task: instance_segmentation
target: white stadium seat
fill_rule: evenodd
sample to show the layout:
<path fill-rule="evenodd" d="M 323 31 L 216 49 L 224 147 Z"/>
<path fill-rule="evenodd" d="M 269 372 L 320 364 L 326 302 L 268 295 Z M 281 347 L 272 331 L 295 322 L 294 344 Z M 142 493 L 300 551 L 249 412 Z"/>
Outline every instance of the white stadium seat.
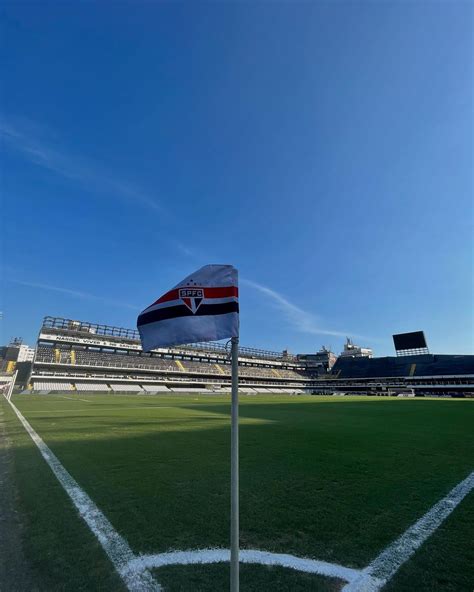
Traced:
<path fill-rule="evenodd" d="M 139 384 L 111 384 L 111 389 L 115 392 L 143 392 Z"/>
<path fill-rule="evenodd" d="M 69 391 L 73 390 L 72 384 L 64 382 L 40 382 L 36 381 L 32 384 L 34 385 L 34 390 L 38 390 L 54 392 Z"/>
<path fill-rule="evenodd" d="M 95 383 L 89 382 L 87 383 L 75 383 L 75 388 L 76 386 L 77 391 L 100 392 L 108 392 L 110 389 L 108 385 L 104 383 Z"/>

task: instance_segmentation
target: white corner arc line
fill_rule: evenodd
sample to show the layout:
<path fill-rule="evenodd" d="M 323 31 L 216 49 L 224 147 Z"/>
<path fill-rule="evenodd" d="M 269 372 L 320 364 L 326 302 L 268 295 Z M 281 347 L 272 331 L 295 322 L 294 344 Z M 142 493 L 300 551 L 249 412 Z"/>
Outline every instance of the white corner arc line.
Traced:
<path fill-rule="evenodd" d="M 473 471 L 406 531 L 397 539 L 389 545 L 366 567 L 358 578 L 344 587 L 342 592 L 377 592 L 398 570 L 442 523 L 474 488 L 474 471 Z"/>
<path fill-rule="evenodd" d="M 300 558 L 292 555 L 255 550 L 240 550 L 239 557 L 241 563 L 286 567 L 297 571 L 327 576 L 351 582 L 361 576 L 362 570 L 354 569 L 322 561 L 306 558 Z M 154 569 L 170 565 L 210 564 L 230 561 L 230 550 L 221 548 L 167 552 L 153 555 L 141 555 L 132 560 L 130 566 L 133 570 Z"/>
<path fill-rule="evenodd" d="M 11 401 L 8 401 L 25 429 L 39 450 L 41 454 L 68 495 L 81 516 L 96 537 L 130 592 L 158 592 L 162 590 L 161 586 L 156 582 L 148 570 L 133 570 L 132 561 L 135 557 L 130 547 L 123 537 L 117 532 L 109 521 L 63 466 L 54 454 Z"/>

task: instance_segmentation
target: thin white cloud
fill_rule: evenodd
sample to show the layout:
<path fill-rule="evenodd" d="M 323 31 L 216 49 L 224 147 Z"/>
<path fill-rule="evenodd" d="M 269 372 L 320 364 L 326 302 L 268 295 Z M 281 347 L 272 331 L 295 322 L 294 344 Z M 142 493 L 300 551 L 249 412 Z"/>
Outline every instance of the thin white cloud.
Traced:
<path fill-rule="evenodd" d="M 173 240 L 172 242 L 177 249 L 184 255 L 187 257 L 196 258 L 194 259 L 199 258 L 199 255 L 198 255 L 184 244 L 177 240 Z"/>
<path fill-rule="evenodd" d="M 19 152 L 31 162 L 70 180 L 78 182 L 92 190 L 140 204 L 157 212 L 163 213 L 163 208 L 157 201 L 140 189 L 100 169 L 80 158 L 69 155 L 65 152 L 56 150 L 50 146 L 48 142 L 38 139 L 37 135 L 38 125 L 24 126 L 13 125 L 5 120 L 0 120 L 0 134 L 6 145 Z M 26 130 L 26 126 L 32 129 Z"/>
<path fill-rule="evenodd" d="M 59 287 L 52 285 L 34 282 L 24 281 L 12 279 L 6 281 L 16 284 L 31 288 L 35 288 L 45 290 L 61 293 L 77 298 L 88 300 L 96 301 L 111 305 L 134 310 L 140 310 L 140 308 L 131 304 L 104 297 L 98 296 L 85 292 Z"/>
<path fill-rule="evenodd" d="M 283 312 L 288 322 L 297 330 L 301 332 L 316 335 L 326 335 L 340 337 L 345 337 L 349 335 L 353 337 L 364 337 L 355 334 L 350 331 L 344 331 L 344 332 L 320 328 L 320 321 L 317 316 L 304 310 L 286 299 L 283 295 L 268 287 L 256 282 L 244 278 L 240 278 L 240 282 L 248 286 L 269 297 L 276 308 Z"/>
<path fill-rule="evenodd" d="M 178 240 L 174 239 L 169 239 L 170 244 L 171 244 L 184 256 L 194 260 L 197 263 L 205 264 L 207 262 L 216 260 L 216 258 L 208 253 L 205 252 L 198 247 L 194 246 L 191 248 L 182 242 Z"/>

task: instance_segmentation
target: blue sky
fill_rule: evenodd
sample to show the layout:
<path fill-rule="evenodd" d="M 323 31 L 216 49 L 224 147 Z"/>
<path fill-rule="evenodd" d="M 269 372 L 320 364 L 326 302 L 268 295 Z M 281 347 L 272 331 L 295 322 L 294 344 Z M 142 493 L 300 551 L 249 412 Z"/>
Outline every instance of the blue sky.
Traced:
<path fill-rule="evenodd" d="M 338 352 L 347 334 L 379 355 L 392 354 L 391 333 L 423 329 L 435 353 L 472 353 L 473 349 L 473 6 L 470 2 L 178 3 L 53 3 L 4 4 L 2 16 L 3 61 L 0 129 L 2 134 L 2 343 L 17 335 L 33 343 L 44 314 L 133 327 L 138 311 L 203 263 L 232 263 L 241 275 L 241 341 L 242 345 L 313 352 L 325 343 Z"/>

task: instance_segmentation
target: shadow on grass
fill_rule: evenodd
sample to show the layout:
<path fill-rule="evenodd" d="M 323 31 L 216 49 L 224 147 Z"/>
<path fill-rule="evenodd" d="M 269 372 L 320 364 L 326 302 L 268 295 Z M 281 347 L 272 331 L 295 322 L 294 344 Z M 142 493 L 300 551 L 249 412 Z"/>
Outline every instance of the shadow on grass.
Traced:
<path fill-rule="evenodd" d="M 373 557 L 472 470 L 474 435 L 472 429 L 474 406 L 438 405 L 425 402 L 402 404 L 396 401 L 377 404 L 360 402 L 328 405 L 282 403 L 278 405 L 242 404 L 241 449 L 241 546 L 290 553 L 360 567 L 366 565 Z M 182 430 L 169 430 L 154 419 L 115 409 L 113 422 L 104 410 L 104 415 L 52 418 L 25 415 L 68 470 L 136 551 L 152 553 L 168 550 L 228 545 L 230 427 L 226 413 L 229 406 L 204 404 L 202 408 L 205 417 L 193 416 L 190 426 L 186 416 L 171 418 Z M 31 465 L 32 444 L 15 418 L 10 427 L 17 445 L 15 453 L 18 467 Z M 188 404 L 169 412 L 195 413 L 195 407 Z M 26 483 L 26 487 L 38 490 L 41 484 Z M 209 412 L 221 416 L 215 421 L 209 420 Z"/>

